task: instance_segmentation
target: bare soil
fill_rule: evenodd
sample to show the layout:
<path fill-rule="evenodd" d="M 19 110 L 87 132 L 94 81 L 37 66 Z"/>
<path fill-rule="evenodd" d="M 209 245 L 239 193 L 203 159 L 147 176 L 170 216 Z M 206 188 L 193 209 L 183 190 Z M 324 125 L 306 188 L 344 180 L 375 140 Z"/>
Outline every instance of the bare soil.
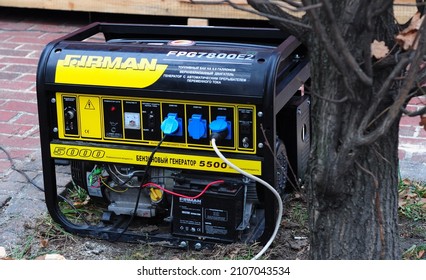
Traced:
<path fill-rule="evenodd" d="M 168 248 L 159 245 L 139 244 L 120 242 L 113 242 L 74 235 L 64 231 L 51 220 L 48 215 L 39 219 L 32 224 L 26 224 L 27 235 L 23 240 L 22 245 L 16 248 L 9 254 L 11 258 L 26 259 L 34 259 L 49 254 L 61 254 L 65 259 L 74 260 L 147 260 L 198 259 L 203 260 L 250 259 L 263 248 L 257 244 L 218 244 L 213 249 L 200 251 Z M 308 237 L 308 230 L 306 224 L 306 209 L 302 208 L 303 201 L 293 198 L 287 203 L 287 208 L 281 224 L 281 228 L 271 248 L 264 254 L 263 259 L 307 259 L 309 250 Z M 298 206 L 295 208 L 289 207 L 294 204 Z"/>
<path fill-rule="evenodd" d="M 29 259 L 39 258 L 47 254 L 59 254 L 70 260 L 170 260 L 177 259 L 181 260 L 196 259 L 202 260 L 245 259 L 250 259 L 260 251 L 261 247 L 255 244 L 248 245 L 244 244 L 216 245 L 213 249 L 199 251 L 167 248 L 158 245 L 138 244 L 119 242 L 112 242 L 73 235 L 65 232 L 51 221 L 50 217 L 46 216 L 27 226 L 27 234 L 20 247 L 14 248 L 10 254 L 10 258 Z M 272 247 L 264 254 L 263 259 L 286 260 L 309 259 L 309 245 L 306 209 L 306 204 L 301 198 L 292 196 L 286 204 L 286 209 L 279 232 Z M 424 221 L 414 221 L 400 216 L 401 259 L 426 259 L 426 254 L 420 250 L 415 250 L 426 244 L 426 225 Z"/>

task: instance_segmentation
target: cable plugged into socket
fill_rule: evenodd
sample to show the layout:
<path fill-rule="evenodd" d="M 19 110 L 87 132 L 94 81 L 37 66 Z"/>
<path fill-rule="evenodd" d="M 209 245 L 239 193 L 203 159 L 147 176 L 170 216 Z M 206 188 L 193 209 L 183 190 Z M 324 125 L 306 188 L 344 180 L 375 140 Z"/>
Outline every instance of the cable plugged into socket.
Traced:
<path fill-rule="evenodd" d="M 226 120 L 226 116 L 217 116 L 216 119 L 209 124 L 209 127 L 212 133 L 211 134 L 211 139 L 216 139 L 216 141 L 219 141 L 223 139 L 230 139 L 231 137 L 231 127 L 230 122 Z"/>

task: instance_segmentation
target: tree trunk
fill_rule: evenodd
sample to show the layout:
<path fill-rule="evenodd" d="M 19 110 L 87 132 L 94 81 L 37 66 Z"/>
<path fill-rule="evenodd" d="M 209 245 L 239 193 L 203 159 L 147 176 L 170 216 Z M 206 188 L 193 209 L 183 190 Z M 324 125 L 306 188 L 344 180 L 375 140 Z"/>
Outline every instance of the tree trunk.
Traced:
<path fill-rule="evenodd" d="M 314 95 L 312 105 L 312 148 L 308 182 L 308 191 L 311 237 L 311 259 L 398 259 L 400 255 L 397 225 L 398 181 L 398 129 L 399 117 L 385 134 L 373 142 L 360 144 L 355 141 L 357 131 L 375 97 L 375 94 L 389 75 L 391 69 L 382 69 L 376 73 L 369 73 L 373 78 L 373 85 L 369 86 L 360 80 L 355 73 L 342 73 L 338 66 L 334 64 L 322 41 L 314 32 L 307 41 L 311 59 L 311 90 Z M 390 16 L 392 7 L 388 5 L 388 14 L 384 13 L 368 22 L 367 1 L 333 1 L 333 11 L 336 16 L 336 23 L 349 50 L 361 67 L 366 66 L 371 58 L 366 56 L 367 50 L 374 39 L 383 40 L 389 44 L 393 39 L 393 20 Z M 377 116 L 393 103 L 392 92 L 389 92 L 377 108 Z M 326 16 L 322 8 L 318 14 L 328 34 L 333 34 L 330 18 Z M 375 128 L 381 117 L 372 119 L 367 131 Z M 385 7 L 390 1 L 376 1 Z M 337 54 L 344 59 L 344 54 Z"/>
<path fill-rule="evenodd" d="M 294 8 L 305 11 L 305 15 L 297 18 L 276 1 L 247 0 L 250 5 L 268 16 L 275 26 L 295 36 L 308 47 L 311 61 L 311 84 L 308 89 L 312 95 L 311 124 L 312 129 L 311 156 L 306 179 L 308 191 L 311 237 L 311 258 L 317 259 L 400 259 L 399 238 L 397 227 L 398 215 L 398 133 L 401 108 L 410 97 L 410 90 L 417 90 L 417 84 L 424 84 L 425 71 L 421 64 L 426 50 L 426 20 L 418 31 L 419 44 L 416 51 L 408 50 L 404 53 L 395 43 L 394 37 L 399 31 L 393 15 L 393 0 L 342 0 L 338 1 L 320 0 L 284 1 Z M 371 45 L 374 40 L 383 41 L 392 52 L 379 62 L 371 57 Z"/>
<path fill-rule="evenodd" d="M 339 149 L 339 127 L 346 124 L 342 118 L 346 110 L 353 112 L 353 118 L 363 114 L 362 111 L 354 113 L 349 104 L 336 105 L 314 98 L 312 114 L 313 119 L 312 144 L 312 159 L 310 167 L 308 186 L 311 238 L 311 259 L 396 259 L 400 258 L 397 224 L 398 182 L 398 120 L 386 134 L 370 145 L 360 147 L 346 155 L 348 164 L 344 167 L 339 160 L 341 156 Z M 337 88 L 323 87 L 331 93 L 336 92 Z M 331 175 L 336 170 L 342 169 L 338 176 Z M 329 84 L 324 81 L 319 80 L 319 84 Z"/>

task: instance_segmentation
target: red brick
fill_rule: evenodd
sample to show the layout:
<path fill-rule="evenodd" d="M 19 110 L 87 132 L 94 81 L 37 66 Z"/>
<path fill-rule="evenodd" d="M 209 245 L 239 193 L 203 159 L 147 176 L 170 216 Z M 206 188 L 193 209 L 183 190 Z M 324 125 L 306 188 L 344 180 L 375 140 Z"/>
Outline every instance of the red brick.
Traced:
<path fill-rule="evenodd" d="M 423 163 L 426 163 L 426 149 L 424 149 L 424 150 L 417 153 L 413 153 L 411 159 L 411 161 Z"/>
<path fill-rule="evenodd" d="M 59 38 L 65 35 L 66 34 L 50 33 L 45 33 L 44 35 L 40 36 L 40 38 L 38 39 L 47 40 L 47 42 L 50 42 Z"/>
<path fill-rule="evenodd" d="M 11 167 L 11 165 L 9 161 L 5 160 L 0 160 L 0 177 L 5 174 L 7 173 L 7 172 Z"/>
<path fill-rule="evenodd" d="M 39 23 L 41 24 L 36 24 L 29 29 L 32 30 L 41 30 L 50 33 L 57 33 L 59 37 L 67 34 L 74 31 L 82 26 L 78 25 L 63 25 L 51 24 L 47 24 Z"/>
<path fill-rule="evenodd" d="M 426 142 L 426 131 L 424 127 L 419 127 L 419 133 L 417 137 L 422 138 L 424 138 Z"/>
<path fill-rule="evenodd" d="M 44 45 L 52 41 L 49 37 L 43 38 L 39 38 L 20 36 L 16 36 L 9 39 L 8 38 L 8 42 L 23 43 L 29 43 L 40 44 Z M 60 37 L 59 35 L 58 37 Z"/>
<path fill-rule="evenodd" d="M 413 117 L 403 116 L 400 121 L 400 125 L 407 125 L 414 126 L 418 126 L 419 120 L 419 118 L 417 117 Z"/>
<path fill-rule="evenodd" d="M 11 64 L 13 65 L 9 65 L 3 69 L 3 71 L 10 72 L 18 73 L 23 74 L 35 74 L 37 70 L 37 66 L 33 65 L 21 64 Z M 30 81 L 36 81 L 34 80 L 36 79 L 32 80 Z M 21 80 L 20 78 L 19 80 Z"/>
<path fill-rule="evenodd" d="M 0 129 L 0 133 L 4 134 L 15 135 L 24 135 L 27 131 L 31 130 L 34 126 L 30 125 L 25 125 L 13 124 L 3 123 Z"/>
<path fill-rule="evenodd" d="M 33 58 L 15 57 L 2 57 L 4 58 L 0 58 L 0 63 L 20 64 L 38 65 L 38 60 Z"/>
<path fill-rule="evenodd" d="M 401 145 L 406 144 L 419 146 L 419 149 L 426 149 L 426 141 L 425 139 L 417 138 L 412 138 L 400 137 L 399 140 L 399 144 Z"/>
<path fill-rule="evenodd" d="M 35 58 L 39 59 L 41 55 L 42 51 L 41 50 L 39 51 L 32 51 L 31 54 L 26 57 L 30 58 Z"/>
<path fill-rule="evenodd" d="M 14 121 L 14 123 L 26 125 L 30 125 L 34 126 L 39 124 L 38 115 L 36 114 L 22 114 L 19 118 Z"/>
<path fill-rule="evenodd" d="M 415 97 L 410 100 L 409 104 L 414 105 L 424 105 L 422 106 L 426 105 L 426 97 L 424 96 L 417 96 L 419 97 Z"/>
<path fill-rule="evenodd" d="M 36 51 L 41 51 L 45 45 L 43 44 L 34 44 L 22 43 L 24 44 L 19 44 L 19 47 L 17 49 L 21 50 Z"/>
<path fill-rule="evenodd" d="M 13 50 L 18 48 L 23 44 L 15 43 L 4 42 L 0 40 L 0 54 L 4 53 L 3 52 L 3 50 Z"/>
<path fill-rule="evenodd" d="M 36 147 L 28 149 L 12 148 L 8 148 L 7 151 L 12 159 L 13 161 L 19 159 L 23 159 L 27 157 L 33 153 L 36 148 Z"/>
<path fill-rule="evenodd" d="M 35 83 L 34 85 L 27 90 L 26 91 L 33 94 L 36 94 L 37 87 Z"/>
<path fill-rule="evenodd" d="M 0 106 L 0 110 L 7 110 L 17 112 L 26 112 L 35 114 L 38 112 L 37 105 L 36 103 L 27 102 L 23 101 L 8 101 Z"/>
<path fill-rule="evenodd" d="M 406 109 L 410 111 L 416 111 L 420 109 L 421 109 L 422 106 L 413 104 L 410 104 L 406 106 Z"/>
<path fill-rule="evenodd" d="M 36 148 L 40 147 L 40 142 L 39 138 L 33 137 L 28 137 L 24 138 L 24 137 L 0 135 L 0 143 L 2 143 L 2 147 L 5 148 L 9 148 L 13 147 L 18 148 L 27 148 L 25 149 L 32 148 Z"/>
<path fill-rule="evenodd" d="M 7 22 L 9 23 L 2 24 L 2 29 L 5 30 L 13 30 L 22 31 L 27 30 L 34 26 L 34 24 L 35 23 L 22 21 L 18 22 L 13 22 L 13 19 L 12 22 Z"/>
<path fill-rule="evenodd" d="M 5 42 L 11 39 L 12 37 L 13 36 L 3 35 L 1 32 L 0 34 L 0 41 Z"/>
<path fill-rule="evenodd" d="M 1 33 L 0 34 L 1 35 L 9 36 L 11 37 L 20 36 L 25 37 L 29 37 L 33 38 L 42 36 L 46 33 L 40 31 L 32 30 L 27 30 L 13 31 L 7 30 Z"/>
<path fill-rule="evenodd" d="M 401 160 L 405 159 L 406 154 L 404 150 L 400 149 L 398 151 L 398 158 Z"/>
<path fill-rule="evenodd" d="M 1 49 L 0 52 L 0 54 L 4 56 L 15 57 L 24 57 L 28 56 L 31 52 L 31 51 L 20 50 L 10 49 Z"/>
<path fill-rule="evenodd" d="M 399 130 L 399 135 L 402 137 L 413 137 L 416 131 L 416 127 L 412 126 L 400 125 Z"/>
<path fill-rule="evenodd" d="M 33 87 L 33 83 L 32 82 L 14 81 L 3 81 L 1 85 L 1 89 L 4 90 L 16 90 L 23 91 L 31 89 Z"/>
<path fill-rule="evenodd" d="M 22 75 L 18 73 L 6 72 L 4 72 L 8 70 L 4 70 L 0 72 L 0 80 L 13 80 L 19 77 L 20 76 Z"/>
<path fill-rule="evenodd" d="M 30 92 L 16 91 L 15 91 L 0 89 L 0 100 L 1 102 L 2 99 L 4 104 L 6 101 L 7 100 L 17 100 L 19 101 L 24 100 L 26 101 L 35 103 L 36 101 L 36 94 Z M 0 106 L 2 103 L 0 102 Z"/>
<path fill-rule="evenodd" d="M 23 75 L 16 80 L 20 81 L 24 81 L 31 82 L 35 83 L 36 81 L 36 74 L 25 74 Z M 36 73 L 34 72 L 29 72 L 32 73 Z"/>
<path fill-rule="evenodd" d="M 1 110 L 3 111 L 0 111 L 0 122 L 7 122 L 17 115 L 17 113 L 15 112 L 5 111 Z M 1 131 L 1 127 L 0 129 Z"/>

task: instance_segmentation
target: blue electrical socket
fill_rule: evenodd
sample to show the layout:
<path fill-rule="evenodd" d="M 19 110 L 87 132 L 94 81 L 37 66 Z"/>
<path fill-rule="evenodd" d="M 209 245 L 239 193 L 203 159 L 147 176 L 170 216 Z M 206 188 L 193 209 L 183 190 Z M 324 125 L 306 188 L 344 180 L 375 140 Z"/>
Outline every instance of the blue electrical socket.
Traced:
<path fill-rule="evenodd" d="M 202 119 L 202 115 L 198 114 L 193 114 L 191 118 L 189 119 L 188 124 L 188 132 L 189 136 L 196 140 L 198 140 L 201 138 L 207 138 L 207 121 L 204 119 Z"/>
<path fill-rule="evenodd" d="M 212 121 L 209 126 L 213 133 L 219 133 L 224 131 L 227 129 L 228 132 L 226 137 L 224 138 L 228 140 L 232 139 L 232 129 L 231 122 L 226 120 L 226 116 L 218 116 L 217 115 L 216 120 Z"/>
<path fill-rule="evenodd" d="M 183 135 L 182 126 L 182 118 L 177 118 L 177 113 L 169 113 L 166 118 L 165 118 L 161 124 L 161 130 L 162 130 L 164 134 L 174 136 L 181 136 Z"/>

